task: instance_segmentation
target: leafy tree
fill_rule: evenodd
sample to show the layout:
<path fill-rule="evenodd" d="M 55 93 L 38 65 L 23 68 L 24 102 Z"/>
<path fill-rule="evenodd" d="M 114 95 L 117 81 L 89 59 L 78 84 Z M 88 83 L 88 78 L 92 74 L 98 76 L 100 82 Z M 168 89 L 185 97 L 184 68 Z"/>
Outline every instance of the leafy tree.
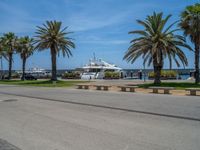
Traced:
<path fill-rule="evenodd" d="M 13 56 L 14 52 L 16 48 L 17 42 L 17 36 L 15 36 L 15 34 L 11 32 L 4 34 L 2 38 L 3 46 L 3 48 L 7 56 L 9 64 L 9 70 L 8 79 L 11 79 L 12 68 Z"/>
<path fill-rule="evenodd" d="M 28 56 L 29 58 L 33 53 L 34 49 L 33 42 L 33 38 L 29 38 L 28 36 L 24 36 L 26 37 L 21 37 L 18 41 L 17 52 L 19 53 L 22 60 L 22 76 L 21 80 L 25 80 L 25 67 Z"/>
<path fill-rule="evenodd" d="M 1 75 L 0 79 L 2 79 L 3 75 L 3 58 L 7 59 L 6 55 L 3 48 L 3 40 L 1 36 L 0 39 L 0 59 L 1 63 L 0 61 L 1 65 Z"/>
<path fill-rule="evenodd" d="M 6 56 L 4 48 L 3 39 L 4 38 L 0 37 L 0 57 L 3 58 L 3 56 L 6 60 Z"/>
<path fill-rule="evenodd" d="M 161 76 L 161 71 L 163 67 L 164 63 L 164 61 L 166 58 L 169 60 L 170 66 L 172 66 L 173 59 L 174 61 L 179 68 L 180 64 L 179 61 L 184 65 L 188 65 L 187 59 L 184 53 L 180 48 L 180 47 L 184 47 L 188 49 L 192 49 L 185 43 L 185 41 L 184 37 L 176 34 L 174 33 L 179 29 L 172 29 L 173 25 L 177 23 L 175 22 L 168 26 L 166 24 L 171 16 L 171 15 L 166 16 L 168 17 L 163 18 L 163 13 L 155 13 L 154 11 L 153 15 L 147 17 L 144 21 L 138 20 L 137 21 L 137 22 L 144 27 L 144 30 L 137 30 L 129 32 L 131 34 L 136 34 L 140 36 L 138 37 L 133 39 L 130 46 L 125 54 L 124 59 L 125 59 L 129 62 L 134 63 L 136 59 L 140 58 L 141 56 L 144 60 L 144 65 L 147 63 L 149 67 L 152 63 L 153 64 L 154 72 L 155 76 L 154 81 L 155 84 L 160 84 L 161 82 L 160 78 Z"/>
<path fill-rule="evenodd" d="M 198 2 L 197 4 L 189 6 L 187 6 L 183 12 L 181 14 L 181 21 L 179 25 L 184 32 L 185 37 L 186 36 L 189 36 L 192 43 L 194 43 L 195 51 L 195 83 L 199 83 L 200 82 L 199 73 L 199 62 L 200 44 L 200 5 Z"/>
<path fill-rule="evenodd" d="M 54 81 L 58 80 L 57 79 L 56 72 L 57 74 L 56 57 L 59 52 L 60 52 L 65 56 L 67 55 L 68 57 L 72 56 L 71 50 L 69 49 L 74 48 L 75 48 L 75 44 L 73 43 L 71 38 L 68 37 L 68 34 L 72 33 L 70 32 L 66 32 L 64 31 L 68 28 L 66 27 L 62 29 L 61 28 L 62 22 L 54 21 L 46 21 L 46 24 L 43 24 L 43 26 L 37 26 L 36 36 L 35 37 L 36 49 L 40 50 L 39 51 L 43 50 L 50 49 L 51 54 L 52 70 L 52 76 L 51 80 Z"/>

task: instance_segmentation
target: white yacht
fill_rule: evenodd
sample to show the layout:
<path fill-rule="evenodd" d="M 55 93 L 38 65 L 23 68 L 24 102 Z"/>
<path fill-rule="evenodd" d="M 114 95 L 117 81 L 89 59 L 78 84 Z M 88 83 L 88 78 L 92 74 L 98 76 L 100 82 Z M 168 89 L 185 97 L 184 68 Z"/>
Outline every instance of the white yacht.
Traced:
<path fill-rule="evenodd" d="M 117 67 L 116 65 L 107 63 L 108 62 L 101 60 L 103 59 L 96 59 L 94 56 L 94 59 L 90 59 L 88 64 L 83 67 L 82 66 L 83 72 L 81 75 L 81 79 L 103 79 L 104 77 L 104 73 L 107 71 L 113 72 L 117 72 L 121 73 L 122 72 L 122 68 Z"/>
<path fill-rule="evenodd" d="M 28 73 L 34 76 L 38 77 L 42 77 L 51 76 L 51 72 L 44 69 L 35 67 L 36 68 L 31 68 L 25 72 Z"/>
<path fill-rule="evenodd" d="M 51 72 L 41 68 L 35 67 L 33 68 L 31 68 L 25 71 L 26 74 L 30 74 L 38 78 L 43 77 L 51 76 Z M 22 74 L 22 71 L 18 71 L 19 74 Z"/>

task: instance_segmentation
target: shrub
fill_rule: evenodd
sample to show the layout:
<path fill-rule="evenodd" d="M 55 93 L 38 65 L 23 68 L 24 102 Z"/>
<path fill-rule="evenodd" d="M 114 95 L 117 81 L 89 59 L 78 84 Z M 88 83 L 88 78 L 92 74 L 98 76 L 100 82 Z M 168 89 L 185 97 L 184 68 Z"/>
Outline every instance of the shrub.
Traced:
<path fill-rule="evenodd" d="M 64 73 L 62 76 L 62 78 L 69 79 L 80 79 L 80 74 L 76 72 L 72 72 L 68 73 Z"/>
<path fill-rule="evenodd" d="M 107 71 L 106 73 L 105 71 L 104 78 L 107 79 L 119 79 L 120 77 L 120 73 L 118 72 L 111 72 Z"/>
<path fill-rule="evenodd" d="M 11 74 L 11 78 L 20 78 L 20 74 L 19 74 L 15 72 Z"/>
<path fill-rule="evenodd" d="M 177 72 L 172 70 L 167 70 L 169 71 L 163 70 L 161 72 L 161 78 L 176 78 L 177 76 Z M 148 76 L 150 77 L 148 78 L 154 78 L 155 74 L 154 76 L 154 72 L 149 72 Z"/>

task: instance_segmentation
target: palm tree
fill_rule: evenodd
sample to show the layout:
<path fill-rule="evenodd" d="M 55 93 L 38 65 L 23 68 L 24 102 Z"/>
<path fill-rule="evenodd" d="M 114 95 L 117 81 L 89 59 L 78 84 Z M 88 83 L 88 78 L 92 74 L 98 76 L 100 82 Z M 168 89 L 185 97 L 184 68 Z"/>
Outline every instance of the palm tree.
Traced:
<path fill-rule="evenodd" d="M 199 73 L 199 62 L 200 44 L 200 4 L 197 3 L 197 4 L 189 6 L 187 6 L 183 12 L 181 14 L 181 21 L 179 25 L 184 32 L 184 35 L 190 37 L 192 43 L 194 43 L 195 49 L 195 83 L 199 83 L 200 82 Z"/>
<path fill-rule="evenodd" d="M 0 79 L 3 79 L 3 58 L 6 58 L 5 51 L 4 53 L 3 46 L 3 40 L 1 36 L 0 39 L 0 59 L 1 63 L 0 61 L 1 65 L 0 64 L 1 68 L 1 75 Z"/>
<path fill-rule="evenodd" d="M 58 80 L 57 79 L 56 72 L 57 74 L 56 63 L 56 58 L 57 54 L 61 51 L 64 57 L 66 54 L 68 57 L 72 56 L 71 50 L 69 49 L 74 48 L 75 48 L 75 44 L 71 41 L 72 39 L 68 37 L 68 34 L 72 32 L 66 32 L 64 31 L 68 28 L 66 27 L 62 29 L 61 28 L 62 22 L 52 21 L 46 21 L 46 24 L 43 24 L 43 27 L 37 26 L 36 36 L 35 37 L 36 49 L 40 50 L 39 51 L 47 49 L 50 49 L 51 54 L 52 70 L 52 76 L 51 80 L 54 81 Z"/>
<path fill-rule="evenodd" d="M 16 48 L 17 40 L 17 38 L 14 33 L 10 32 L 5 34 L 4 33 L 3 40 L 3 48 L 5 49 L 7 57 L 8 57 L 9 65 L 9 72 L 8 79 L 11 79 L 12 66 L 13 58 L 13 54 Z"/>
<path fill-rule="evenodd" d="M 3 44 L 3 39 L 4 38 L 0 37 L 0 57 L 6 56 L 4 55 L 5 53 L 4 54 Z"/>
<path fill-rule="evenodd" d="M 25 67 L 27 58 L 33 54 L 34 49 L 33 42 L 33 38 L 30 38 L 27 36 L 23 37 L 21 37 L 18 41 L 17 52 L 20 53 L 20 56 L 22 60 L 22 76 L 21 80 L 25 80 Z"/>
<path fill-rule="evenodd" d="M 144 60 L 143 65 L 148 64 L 149 67 L 152 63 L 153 65 L 155 78 L 154 80 L 154 84 L 160 84 L 161 82 L 160 78 L 162 69 L 164 64 L 164 59 L 168 58 L 171 67 L 173 59 L 174 61 L 179 68 L 180 64 L 178 60 L 184 65 L 188 65 L 187 59 L 184 53 L 180 48 L 180 47 L 184 47 L 190 49 L 191 49 L 185 42 L 184 36 L 176 35 L 177 34 L 173 33 L 179 29 L 171 29 L 176 22 L 168 26 L 166 26 L 167 21 L 168 21 L 171 16 L 171 15 L 166 16 L 168 17 L 163 18 L 163 13 L 156 13 L 154 12 L 152 16 L 148 16 L 145 20 L 146 21 L 137 20 L 138 23 L 144 27 L 144 30 L 138 30 L 129 32 L 129 34 L 135 34 L 139 35 L 139 37 L 132 40 L 130 46 L 125 54 L 124 59 L 125 59 L 129 62 L 134 63 L 136 59 L 141 58 L 141 56 Z"/>

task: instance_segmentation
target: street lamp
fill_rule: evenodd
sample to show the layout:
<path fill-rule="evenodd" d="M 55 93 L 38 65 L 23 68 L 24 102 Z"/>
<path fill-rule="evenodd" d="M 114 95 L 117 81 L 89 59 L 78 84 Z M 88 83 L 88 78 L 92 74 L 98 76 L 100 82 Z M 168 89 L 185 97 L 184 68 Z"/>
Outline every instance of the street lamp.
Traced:
<path fill-rule="evenodd" d="M 144 74 L 143 72 L 144 79 L 144 82 L 146 82 L 145 76 L 146 78 L 145 67 L 145 63 L 143 64 L 143 68 L 144 72 L 143 70 Z"/>
<path fill-rule="evenodd" d="M 1 81 L 3 78 L 3 58 L 4 57 L 0 56 L 1 62 Z"/>

